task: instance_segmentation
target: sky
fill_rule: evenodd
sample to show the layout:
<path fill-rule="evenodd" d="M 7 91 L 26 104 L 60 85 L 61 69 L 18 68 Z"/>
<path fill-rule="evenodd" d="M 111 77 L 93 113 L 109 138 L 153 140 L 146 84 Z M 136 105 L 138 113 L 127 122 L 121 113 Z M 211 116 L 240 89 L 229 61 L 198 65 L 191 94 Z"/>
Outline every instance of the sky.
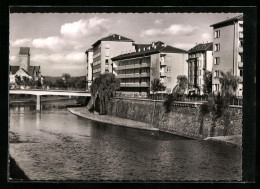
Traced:
<path fill-rule="evenodd" d="M 73 76 L 83 76 L 86 72 L 86 62 L 85 51 L 91 47 L 98 40 L 111 34 L 115 33 L 128 38 L 132 39 L 137 43 L 149 43 L 159 40 L 169 45 L 186 50 L 188 50 L 198 43 L 212 42 L 213 38 L 213 31 L 210 25 L 238 15 L 240 13 L 144 13 L 140 14 L 136 13 L 11 13 L 10 18 L 9 65 L 19 65 L 19 47 L 30 47 L 31 51 L 31 61 L 30 65 L 41 66 L 42 75 L 47 76 L 60 76 L 64 73 L 68 73 Z"/>

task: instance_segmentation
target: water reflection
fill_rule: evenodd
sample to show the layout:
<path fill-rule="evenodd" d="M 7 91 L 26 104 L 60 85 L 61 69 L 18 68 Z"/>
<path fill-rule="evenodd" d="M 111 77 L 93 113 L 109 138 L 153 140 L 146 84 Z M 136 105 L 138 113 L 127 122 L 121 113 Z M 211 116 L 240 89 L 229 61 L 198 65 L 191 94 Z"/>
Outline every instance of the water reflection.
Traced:
<path fill-rule="evenodd" d="M 78 117 L 67 112 L 65 107 L 64 102 L 54 102 L 50 103 L 43 103 L 41 113 L 35 111 L 35 105 L 28 104 L 22 106 L 24 108 L 10 107 L 10 131 L 19 136 L 20 143 L 10 143 L 10 153 L 29 177 L 34 180 L 40 179 L 47 180 L 67 179 L 74 180 L 170 180 L 225 180 L 230 179 L 234 180 L 241 179 L 241 151 L 235 148 L 218 144 L 212 143 L 208 141 L 190 140 L 185 138 L 159 132 L 154 132 L 114 126 L 100 123 Z"/>

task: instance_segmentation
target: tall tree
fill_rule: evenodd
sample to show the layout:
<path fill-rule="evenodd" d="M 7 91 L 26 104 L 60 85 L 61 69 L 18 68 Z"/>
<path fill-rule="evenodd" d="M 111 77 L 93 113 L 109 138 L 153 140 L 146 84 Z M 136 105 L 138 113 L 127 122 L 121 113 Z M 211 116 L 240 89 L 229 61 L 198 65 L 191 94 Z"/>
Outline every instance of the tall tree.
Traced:
<path fill-rule="evenodd" d="M 173 92 L 174 93 L 176 93 L 180 95 L 184 95 L 186 91 L 188 88 L 188 80 L 187 76 L 183 75 L 178 75 L 177 78 L 177 85 L 174 87 Z"/>
<path fill-rule="evenodd" d="M 166 88 L 162 82 L 161 83 L 160 79 L 156 79 L 158 78 L 154 79 L 151 83 L 151 90 L 153 93 L 153 94 L 159 91 L 164 91 Z"/>
<path fill-rule="evenodd" d="M 15 82 L 17 85 L 21 85 L 22 81 L 20 76 L 16 75 L 15 78 Z"/>
<path fill-rule="evenodd" d="M 203 77 L 204 82 L 203 86 L 203 90 L 204 94 L 211 94 L 212 90 L 212 72 L 211 72 L 207 70 L 205 70 Z"/>
<path fill-rule="evenodd" d="M 98 96 L 99 100 L 100 110 L 99 112 L 102 116 L 102 114 L 106 114 L 106 104 L 110 98 L 114 95 L 115 90 L 119 89 L 120 85 L 120 83 L 118 79 L 116 78 L 114 74 L 110 73 L 104 73 L 106 74 L 102 74 L 94 80 L 91 86 L 90 91 L 93 99 L 94 105 L 97 98 Z"/>
<path fill-rule="evenodd" d="M 231 71 L 226 72 L 221 71 L 220 73 L 221 77 L 220 76 L 219 80 L 221 87 L 221 95 L 226 98 L 229 98 L 236 95 L 236 91 L 239 83 L 239 77 L 237 76 L 233 76 L 231 72 Z"/>

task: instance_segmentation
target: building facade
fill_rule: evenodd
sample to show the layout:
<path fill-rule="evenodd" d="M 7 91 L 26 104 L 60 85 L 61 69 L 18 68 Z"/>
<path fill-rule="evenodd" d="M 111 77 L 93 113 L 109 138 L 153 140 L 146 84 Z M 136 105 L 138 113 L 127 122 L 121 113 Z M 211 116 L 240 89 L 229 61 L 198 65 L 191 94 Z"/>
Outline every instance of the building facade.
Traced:
<path fill-rule="evenodd" d="M 205 73 L 206 70 L 211 71 L 212 71 L 213 57 L 213 52 L 212 54 L 213 48 L 213 44 L 212 42 L 210 43 L 205 43 L 199 44 L 195 46 L 189 50 L 189 57 L 187 61 L 188 65 L 188 74 L 189 90 L 189 94 L 195 94 L 202 95 L 204 94 L 203 89 L 204 82 L 203 77 Z"/>
<path fill-rule="evenodd" d="M 85 53 L 86 55 L 86 61 L 87 65 L 86 72 L 86 90 L 89 90 L 90 85 L 91 87 L 92 81 L 92 73 L 93 69 L 92 71 L 93 55 L 93 48 L 88 49 Z"/>
<path fill-rule="evenodd" d="M 221 71 L 226 72 L 230 71 L 235 76 L 239 76 L 240 80 L 238 88 L 236 94 L 238 96 L 242 96 L 243 90 L 243 14 L 238 16 L 234 17 L 212 25 L 213 29 L 213 37 L 214 35 L 213 44 L 213 61 L 212 76 L 213 74 L 212 81 L 212 88 L 213 92 L 221 92 L 221 87 L 219 81 L 220 73 Z"/>
<path fill-rule="evenodd" d="M 155 79 L 160 79 L 165 86 L 166 86 L 166 90 L 163 92 L 171 93 L 173 89 L 177 83 L 177 75 L 187 75 L 188 70 L 186 61 L 188 57 L 188 52 L 184 50 L 169 46 L 160 41 L 158 41 L 146 46 L 141 48 L 137 48 L 137 51 L 135 52 L 123 54 L 112 58 L 113 64 L 114 73 L 116 77 L 120 79 L 120 91 L 130 94 L 135 94 L 139 95 L 144 96 L 151 90 L 151 82 Z"/>
<path fill-rule="evenodd" d="M 93 71 L 92 73 L 92 77 L 93 81 L 98 75 L 105 73 L 112 73 L 113 68 L 112 67 L 112 63 L 111 58 L 119 55 L 125 53 L 133 52 L 134 50 L 133 40 L 116 34 L 112 34 L 108 36 L 97 41 L 92 45 L 93 49 L 93 60 L 92 67 Z"/>

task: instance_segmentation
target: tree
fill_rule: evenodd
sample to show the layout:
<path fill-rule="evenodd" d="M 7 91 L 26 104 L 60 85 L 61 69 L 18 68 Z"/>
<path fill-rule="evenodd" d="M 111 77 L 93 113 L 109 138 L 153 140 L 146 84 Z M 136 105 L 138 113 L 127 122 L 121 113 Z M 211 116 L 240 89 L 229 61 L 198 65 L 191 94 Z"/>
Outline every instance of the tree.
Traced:
<path fill-rule="evenodd" d="M 177 75 L 177 85 L 174 87 L 173 92 L 174 93 L 176 93 L 180 95 L 184 95 L 186 91 L 188 88 L 188 80 L 187 76 L 183 75 L 179 75 L 178 77 Z"/>
<path fill-rule="evenodd" d="M 67 73 L 63 73 L 62 76 L 63 79 L 64 77 L 65 81 L 68 81 L 71 77 L 71 75 Z"/>
<path fill-rule="evenodd" d="M 21 85 L 22 81 L 20 76 L 16 75 L 15 78 L 15 82 L 17 85 Z"/>
<path fill-rule="evenodd" d="M 22 76 L 22 80 L 21 84 L 27 86 L 31 85 L 30 84 L 30 79 L 27 77 L 26 76 Z"/>
<path fill-rule="evenodd" d="M 204 82 L 203 86 L 203 90 L 204 94 L 211 94 L 212 90 L 212 72 L 211 72 L 207 70 L 205 70 L 203 77 Z"/>
<path fill-rule="evenodd" d="M 86 79 L 84 78 L 82 78 L 78 80 L 75 84 L 76 88 L 85 89 L 86 87 Z"/>
<path fill-rule="evenodd" d="M 236 93 L 235 95 L 239 82 L 239 77 L 235 76 L 232 75 L 231 71 L 225 73 L 222 71 L 220 72 L 221 78 L 220 76 L 219 80 L 221 87 L 221 95 L 226 98 L 229 98 L 236 95 Z"/>
<path fill-rule="evenodd" d="M 119 89 L 120 85 L 120 81 L 116 78 L 114 74 L 110 73 L 104 73 L 106 74 L 101 74 L 99 77 L 95 78 L 90 88 L 91 95 L 93 99 L 94 105 L 95 103 L 97 98 L 99 98 L 99 105 L 100 109 L 99 114 L 104 115 L 102 114 L 106 114 L 106 104 L 110 98 L 114 95 L 115 90 Z"/>
<path fill-rule="evenodd" d="M 152 86 L 151 84 L 151 90 L 153 93 L 153 94 L 159 91 L 164 91 L 166 88 L 162 82 L 161 83 L 160 79 L 155 79 L 151 82 Z"/>

